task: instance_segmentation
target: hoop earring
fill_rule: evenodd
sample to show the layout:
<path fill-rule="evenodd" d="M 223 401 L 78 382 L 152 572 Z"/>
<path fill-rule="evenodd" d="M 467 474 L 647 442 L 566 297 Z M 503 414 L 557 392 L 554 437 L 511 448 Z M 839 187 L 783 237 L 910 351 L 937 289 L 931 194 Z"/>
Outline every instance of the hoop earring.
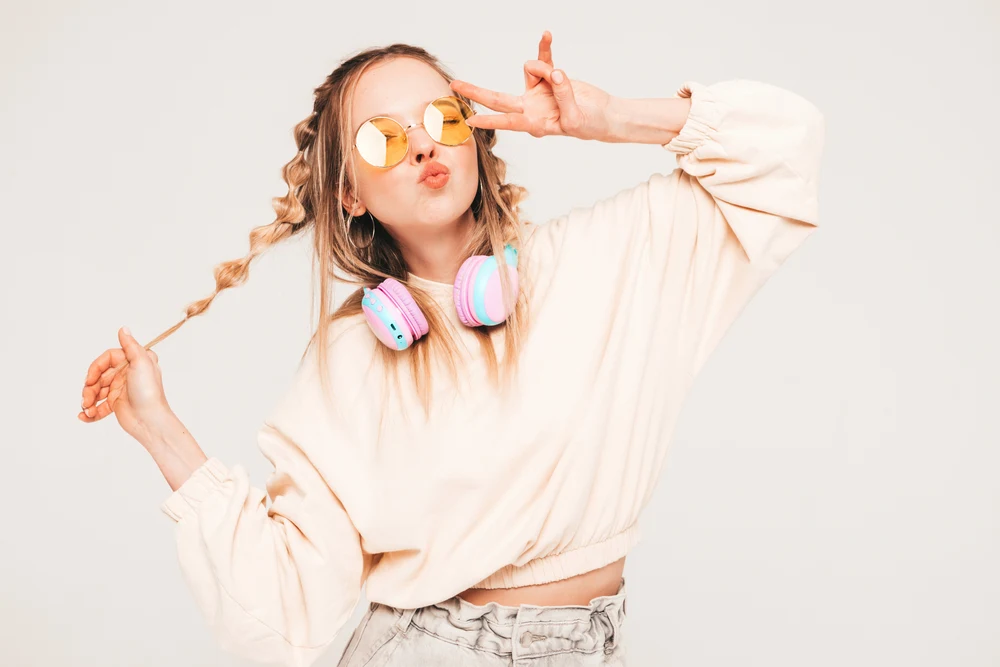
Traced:
<path fill-rule="evenodd" d="M 368 210 L 366 214 L 372 222 L 372 229 L 371 236 L 368 243 L 364 246 L 360 248 L 353 242 L 351 232 L 352 223 L 355 218 L 352 214 L 347 223 L 347 234 L 346 234 L 348 242 L 356 251 L 367 251 L 372 247 L 375 236 L 375 220 Z"/>
<path fill-rule="evenodd" d="M 477 215 L 482 211 L 484 203 L 484 198 L 482 181 L 481 177 L 479 178 L 477 195 L 478 201 L 478 206 L 475 205 L 476 199 L 474 197 L 473 208 Z"/>

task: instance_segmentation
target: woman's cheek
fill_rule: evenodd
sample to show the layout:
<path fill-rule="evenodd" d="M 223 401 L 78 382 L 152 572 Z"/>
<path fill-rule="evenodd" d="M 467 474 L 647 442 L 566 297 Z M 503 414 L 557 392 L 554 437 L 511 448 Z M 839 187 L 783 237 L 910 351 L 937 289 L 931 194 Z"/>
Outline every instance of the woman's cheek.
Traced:
<path fill-rule="evenodd" d="M 471 184 L 470 188 L 472 197 L 476 196 L 479 186 L 479 173 L 477 156 L 475 150 L 472 150 L 467 160 L 466 171 L 469 175 L 469 180 Z"/>

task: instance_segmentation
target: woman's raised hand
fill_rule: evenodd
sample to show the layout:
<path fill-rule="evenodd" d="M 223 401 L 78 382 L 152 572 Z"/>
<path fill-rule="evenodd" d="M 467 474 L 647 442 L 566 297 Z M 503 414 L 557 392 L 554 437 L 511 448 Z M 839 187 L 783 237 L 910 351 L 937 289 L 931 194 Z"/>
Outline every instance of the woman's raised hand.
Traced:
<path fill-rule="evenodd" d="M 110 348 L 97 357 L 88 368 L 82 393 L 82 411 L 77 415 L 80 420 L 88 423 L 97 422 L 113 412 L 122 428 L 145 446 L 155 439 L 159 426 L 166 423 L 173 414 L 165 398 L 157 354 L 151 350 L 147 350 L 123 328 L 117 332 L 121 348 Z M 115 369 L 127 360 L 128 365 L 116 374 Z"/>
<path fill-rule="evenodd" d="M 453 90 L 500 114 L 477 114 L 466 120 L 469 125 L 476 128 L 522 131 L 537 137 L 552 135 L 570 136 L 582 139 L 602 140 L 609 136 L 611 127 L 610 111 L 612 96 L 593 85 L 577 80 L 571 80 L 560 70 L 554 68 L 551 49 L 552 35 L 546 30 L 539 43 L 538 58 L 524 63 L 525 93 L 516 96 L 487 89 L 456 79 L 450 84 Z"/>

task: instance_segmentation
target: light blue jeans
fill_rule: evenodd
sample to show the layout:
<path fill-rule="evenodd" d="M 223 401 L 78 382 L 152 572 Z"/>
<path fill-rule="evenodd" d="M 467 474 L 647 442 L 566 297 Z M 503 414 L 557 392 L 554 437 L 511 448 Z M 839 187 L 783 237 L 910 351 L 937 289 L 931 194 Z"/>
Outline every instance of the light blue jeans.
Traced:
<path fill-rule="evenodd" d="M 338 663 L 338 667 L 448 667 L 455 666 L 484 667 L 591 667 L 626 664 L 622 628 L 625 617 L 625 581 L 623 577 L 616 595 L 594 597 L 588 605 L 538 606 L 533 605 L 505 606 L 492 602 L 482 605 L 475 605 L 457 596 L 422 608 L 405 610 L 373 602 L 350 638 Z"/>

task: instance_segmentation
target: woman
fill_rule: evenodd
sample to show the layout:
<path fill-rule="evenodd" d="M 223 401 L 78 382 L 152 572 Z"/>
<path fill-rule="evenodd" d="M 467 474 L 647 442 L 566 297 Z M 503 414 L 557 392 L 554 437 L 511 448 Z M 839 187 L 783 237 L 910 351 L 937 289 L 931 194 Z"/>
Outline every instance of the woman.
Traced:
<path fill-rule="evenodd" d="M 295 127 L 299 153 L 284 169 L 290 193 L 275 201 L 276 221 L 252 232 L 249 256 L 218 268 L 216 294 L 189 307 L 186 319 L 204 311 L 219 290 L 244 282 L 249 262 L 273 244 L 311 228 L 321 276 L 321 321 L 288 391 L 259 431 L 259 447 L 275 468 L 263 491 L 250 485 L 245 470 L 206 456 L 164 399 L 154 346 L 184 321 L 143 347 L 122 328 L 119 343 L 90 364 L 83 392 L 82 421 L 94 422 L 114 412 L 120 424 L 150 452 L 173 490 L 162 509 L 175 523 L 181 569 L 211 626 L 228 649 L 257 660 L 307 666 L 322 653 L 349 619 L 365 584 L 370 607 L 346 646 L 339 665 L 623 665 L 624 558 L 639 538 L 637 518 L 654 490 L 683 397 L 697 372 L 746 303 L 817 225 L 817 180 L 825 121 L 815 106 L 789 91 L 752 81 L 685 84 L 673 98 L 620 99 L 553 68 L 550 33 L 544 33 L 537 58 L 524 64 L 525 92 L 518 97 L 453 79 L 424 49 L 403 45 L 367 50 L 343 62 L 316 91 L 314 113 Z M 492 151 L 497 130 L 661 145 L 675 154 L 680 167 L 536 227 L 518 219 L 522 189 L 504 181 L 505 165 Z M 361 287 L 331 315 L 327 311 L 332 271 Z M 472 101 L 499 113 L 476 114 Z"/>

